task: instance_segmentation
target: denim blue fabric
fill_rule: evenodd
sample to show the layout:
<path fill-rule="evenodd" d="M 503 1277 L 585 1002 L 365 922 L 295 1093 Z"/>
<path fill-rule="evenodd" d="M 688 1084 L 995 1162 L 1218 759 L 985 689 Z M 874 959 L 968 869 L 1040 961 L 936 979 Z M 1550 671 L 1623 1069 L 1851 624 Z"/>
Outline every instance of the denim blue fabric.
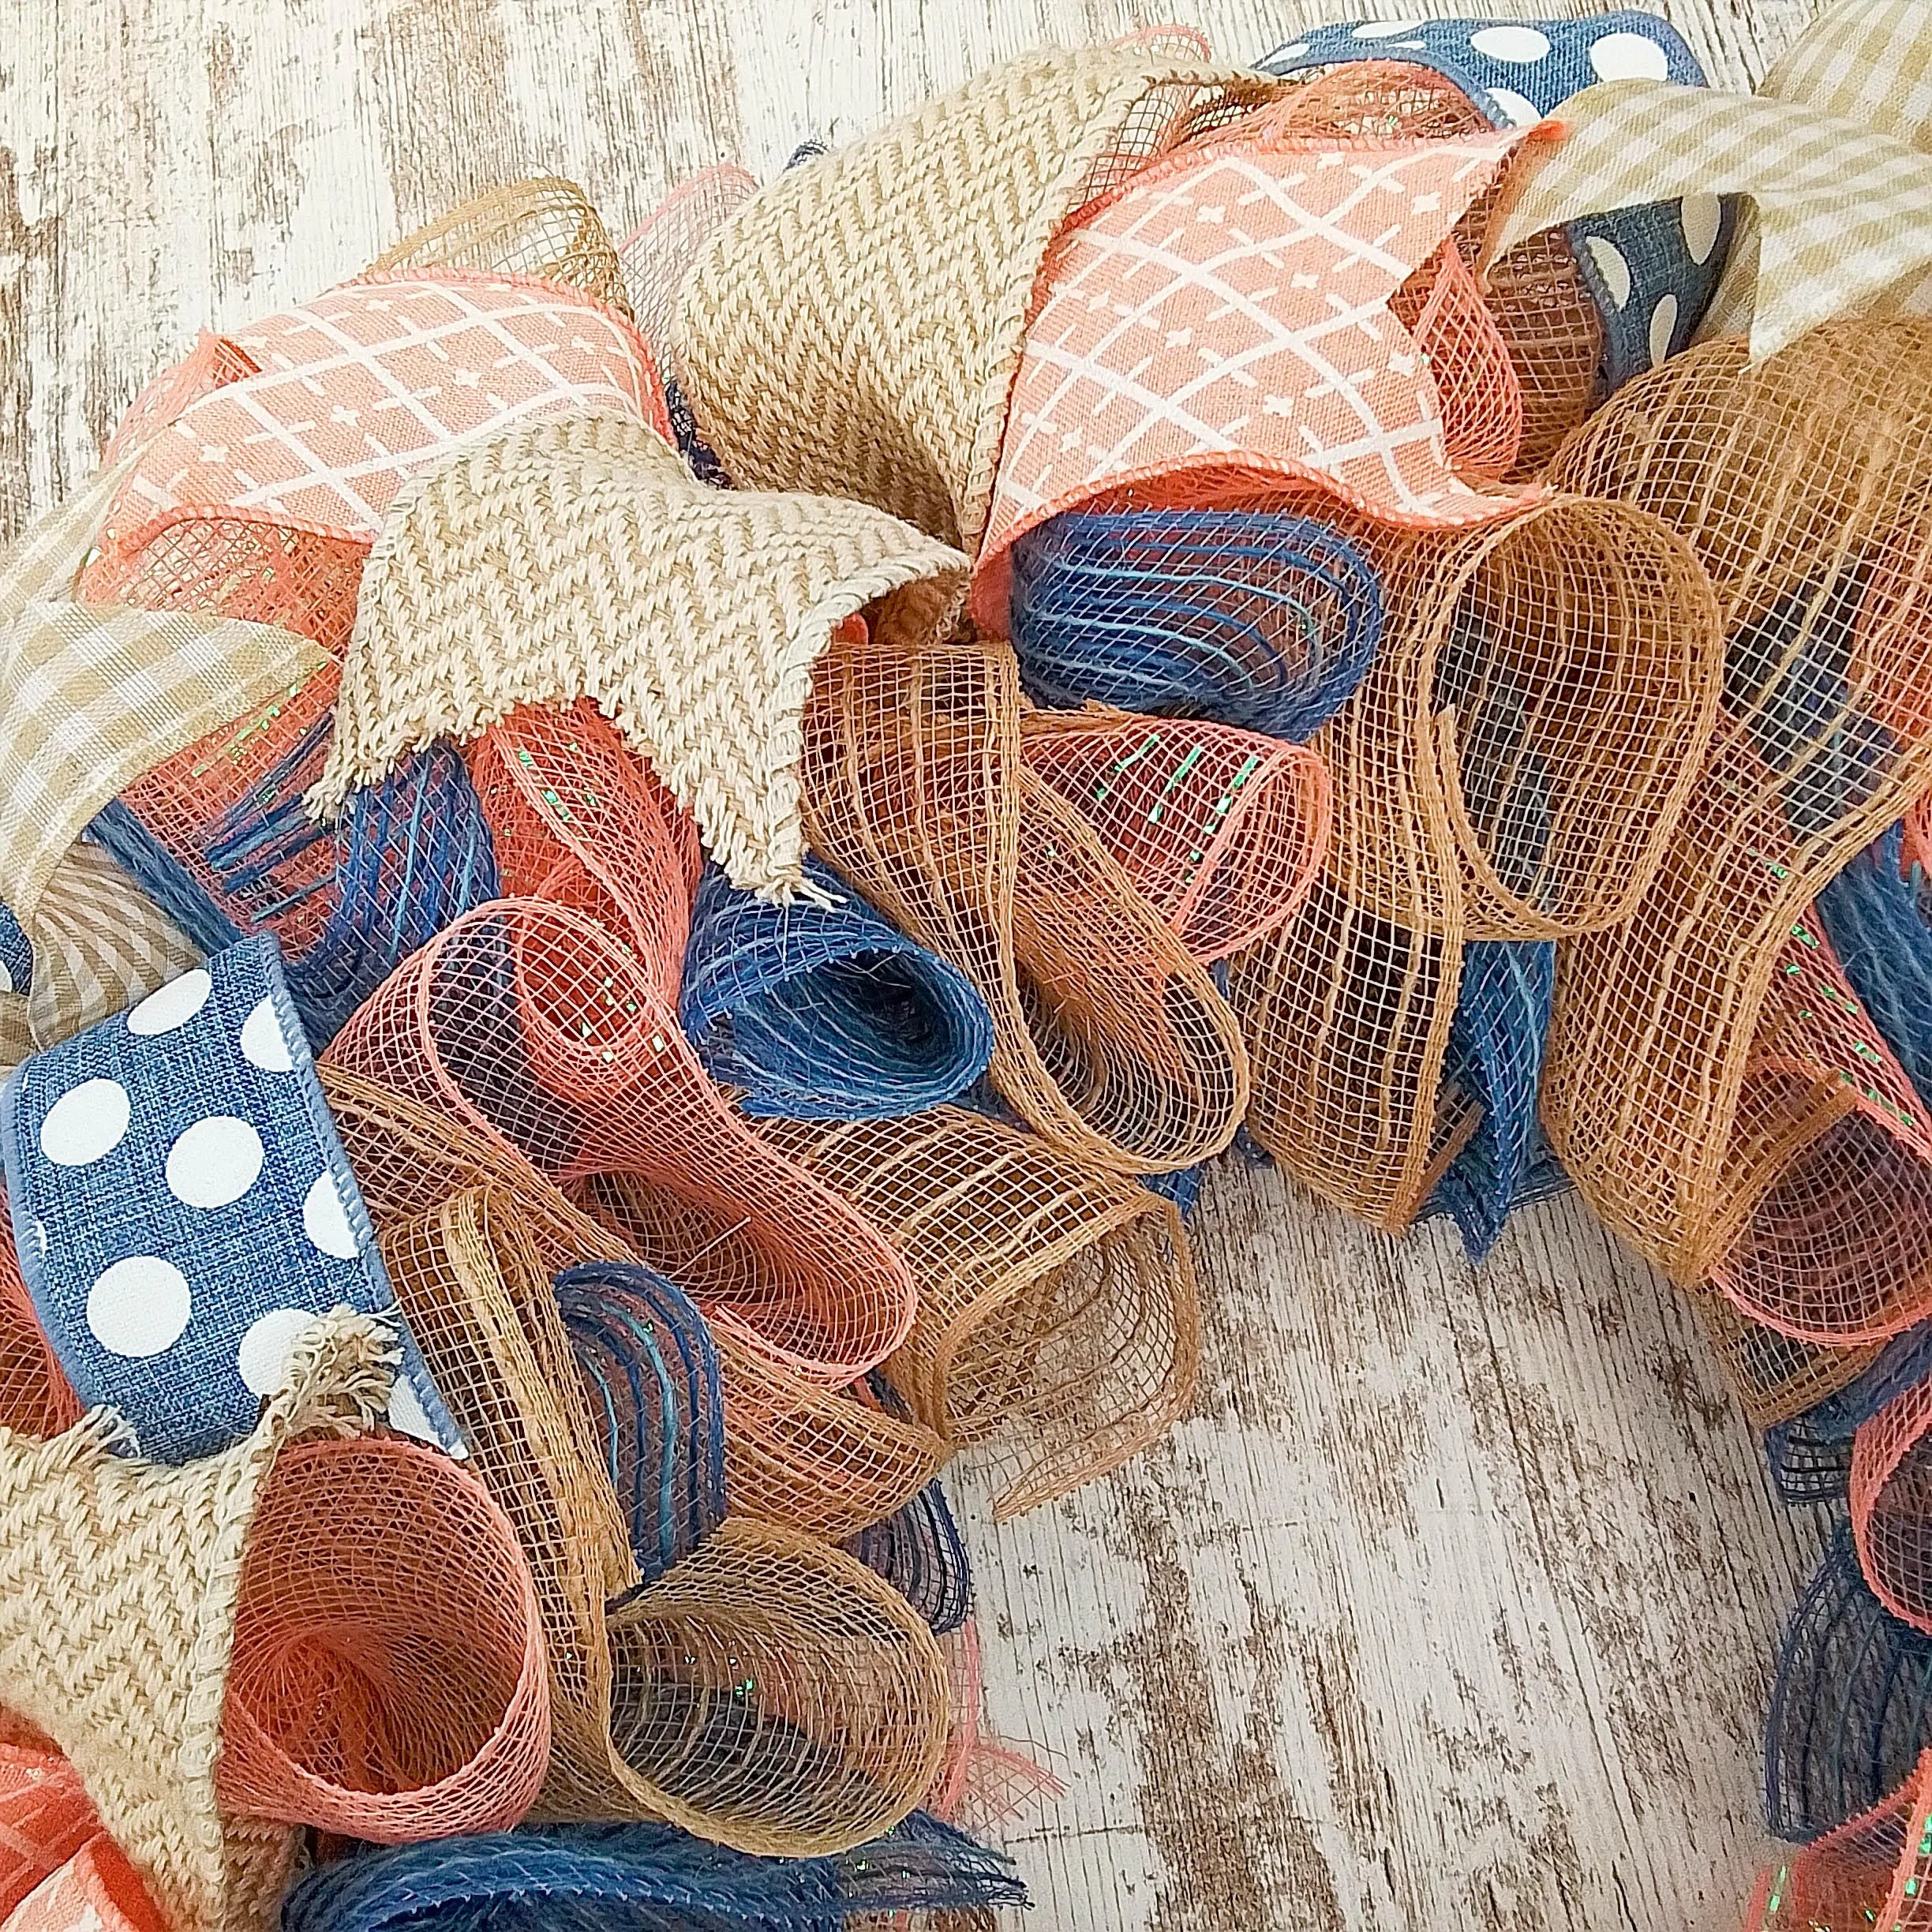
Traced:
<path fill-rule="evenodd" d="M 567 1269 L 556 1278 L 560 1307 L 593 1417 L 600 1429 L 611 1481 L 629 1521 L 631 1544 L 645 1587 L 697 1548 L 727 1514 L 723 1401 L 716 1346 L 702 1316 L 694 1303 L 664 1276 L 640 1264 L 593 1261 Z"/>
<path fill-rule="evenodd" d="M 286 962 L 289 989 L 313 1049 L 322 1050 L 365 996 L 400 962 L 462 913 L 499 896 L 500 883 L 491 833 L 461 756 L 445 743 L 414 754 L 380 784 L 357 791 L 335 829 L 314 825 L 302 799 L 327 751 L 327 727 L 305 737 L 238 808 L 208 830 L 203 856 L 223 887 L 219 899 L 173 856 L 124 803 L 115 799 L 92 821 L 89 833 L 205 953 L 220 952 L 249 931 L 265 928 L 309 892 L 333 888 L 336 901 L 321 934 L 305 953 Z M 283 882 L 289 862 L 324 839 L 333 841 L 335 863 L 329 879 L 291 894 Z"/>
<path fill-rule="evenodd" d="M 460 1453 L 461 1439 L 402 1320 L 360 1194 L 326 1107 L 272 937 L 263 934 L 232 946 L 126 1011 L 23 1063 L 0 1090 L 0 1137 L 19 1261 L 39 1318 L 63 1369 L 84 1404 L 111 1404 L 128 1420 L 143 1456 L 176 1463 L 214 1451 L 253 1429 L 262 1398 L 279 1387 L 289 1348 L 312 1318 L 343 1305 L 385 1320 L 401 1337 L 403 1357 L 388 1419 L 403 1431 Z"/>
<path fill-rule="evenodd" d="M 1766 1822 L 1773 1833 L 1792 1840 L 1810 1840 L 1868 1810 L 1898 1786 L 1932 1739 L 1932 1638 L 1890 1614 L 1872 1593 L 1862 1574 L 1850 1525 L 1841 1523 L 1793 1612 L 1784 1636 L 1766 1729 L 1765 1766 Z"/>
<path fill-rule="evenodd" d="M 1530 124 L 1556 110 L 1568 96 L 1602 80 L 1644 77 L 1700 87 L 1706 77 L 1688 46 L 1667 22 L 1647 13 L 1624 10 L 1576 20 L 1452 19 L 1399 22 L 1342 22 L 1315 28 L 1267 54 L 1258 65 L 1281 75 L 1365 59 L 1389 60 L 1427 67 L 1453 82 L 1497 128 Z M 1601 317 L 1604 339 L 1597 389 L 1601 398 L 1687 346 L 1717 286 L 1735 223 L 1735 200 L 1662 203 L 1573 221 L 1566 229 L 1578 266 Z"/>
<path fill-rule="evenodd" d="M 33 959 L 31 944 L 10 908 L 0 901 L 0 992 L 26 993 L 31 986 Z"/>
<path fill-rule="evenodd" d="M 1276 512 L 1183 509 L 1062 513 L 1020 537 L 1013 549 L 1009 629 L 1028 691 L 1044 706 L 1075 709 L 1090 699 L 1143 713 L 1204 717 L 1297 742 L 1305 741 L 1347 701 L 1372 661 L 1383 629 L 1381 586 L 1375 570 L 1355 548 L 1317 522 Z"/>
<path fill-rule="evenodd" d="M 1553 994 L 1556 949 L 1554 942 L 1487 941 L 1466 945 L 1456 1010 L 1451 1025 L 1442 1081 L 1480 1101 L 1483 1113 L 1475 1133 L 1441 1178 L 1424 1212 L 1450 1214 L 1458 1223 L 1470 1260 L 1480 1263 L 1492 1248 L 1513 1206 L 1558 1190 L 1548 1170 L 1554 1165 L 1537 1119 L 1537 1099 Z"/>
<path fill-rule="evenodd" d="M 759 1858 L 702 1841 L 668 1825 L 560 1825 L 366 1851 L 320 1867 L 296 1885 L 283 1907 L 282 1932 L 844 1932 L 849 1921 L 870 1915 L 984 1911 L 1026 1905 L 1028 1895 L 1009 1859 L 918 1811 L 885 1837 L 832 1858 Z"/>
<path fill-rule="evenodd" d="M 982 995 L 962 972 L 899 933 L 816 859 L 807 857 L 806 878 L 837 903 L 775 905 L 732 886 L 719 867 L 707 865 L 695 897 L 680 1000 L 680 1022 L 708 1073 L 721 1084 L 743 1090 L 747 1114 L 856 1120 L 908 1115 L 955 1099 L 985 1071 L 994 1048 L 993 1020 Z"/>

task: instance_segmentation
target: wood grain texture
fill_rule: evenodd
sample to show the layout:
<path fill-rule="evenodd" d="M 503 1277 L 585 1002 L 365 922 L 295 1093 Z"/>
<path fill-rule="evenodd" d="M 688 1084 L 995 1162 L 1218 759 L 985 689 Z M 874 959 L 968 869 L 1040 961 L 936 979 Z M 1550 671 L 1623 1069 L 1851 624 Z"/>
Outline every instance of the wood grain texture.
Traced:
<path fill-rule="evenodd" d="M 1823 1526 L 1780 1509 L 1688 1310 L 1567 1198 L 1522 1215 L 1486 1267 L 1472 1271 L 1441 1224 L 1396 1243 L 1313 1203 L 1278 1174 L 1224 1160 L 1211 1177 L 1196 1227 L 1209 1316 L 1201 1412 L 1125 1472 L 994 1533 L 988 1482 L 968 1466 L 954 1481 L 974 1548 L 992 1719 L 1066 1778 L 1066 1799 L 1008 1834 L 1039 1900 L 1035 1932 L 1249 1932 L 1464 1926 L 1499 1932 L 1663 1932 L 1734 1926 L 1762 1844 L 1758 1762 L 1773 1643 Z M 1035 40 L 1102 36 L 1179 15 L 1240 58 L 1355 6 L 1079 0 L 13 0 L 0 62 L 0 532 L 72 487 L 138 384 L 193 337 L 350 273 L 409 226 L 487 182 L 541 170 L 579 179 L 621 234 L 681 176 L 721 159 L 769 173 L 808 133 L 840 140 Z M 1676 0 L 1667 9 L 1721 83 L 1749 84 L 1807 15 L 1806 0 Z"/>

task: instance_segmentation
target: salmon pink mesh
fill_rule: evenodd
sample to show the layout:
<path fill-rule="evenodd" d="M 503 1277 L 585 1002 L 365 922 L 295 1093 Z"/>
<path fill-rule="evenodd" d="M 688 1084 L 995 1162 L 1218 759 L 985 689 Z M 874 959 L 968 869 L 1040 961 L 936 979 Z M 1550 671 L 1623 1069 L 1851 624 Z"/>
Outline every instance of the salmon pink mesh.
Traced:
<path fill-rule="evenodd" d="M 1874 1593 L 1887 1609 L 1919 1630 L 1932 1632 L 1932 1442 L 1926 1439 L 1932 1424 L 1932 1382 L 1921 1381 L 1902 1392 L 1859 1428 L 1854 1440 L 1848 1494 L 1860 1564 Z"/>
<path fill-rule="evenodd" d="M 978 1833 L 989 1833 L 1046 1801 L 1061 1798 L 1065 1788 L 1059 1779 L 1036 1761 L 1005 1743 L 988 1728 L 984 1719 L 981 1647 L 975 1621 L 968 1619 L 943 1642 L 952 1687 L 953 1719 L 945 1762 L 927 1802 L 926 1810 L 944 1821 Z"/>
<path fill-rule="evenodd" d="M 1878 1805 L 1797 1852 L 1783 1866 L 1763 1874 L 1747 1915 L 1747 1932 L 1924 1932 L 1932 1923 L 1932 1751 L 1926 1752 L 1898 1788 Z"/>
<path fill-rule="evenodd" d="M 1932 1307 L 1924 1115 L 1900 1067 L 1857 1003 L 1810 918 L 1818 892 L 1932 782 L 1932 697 L 1923 640 L 1932 596 L 1928 489 L 1932 484 L 1932 324 L 1904 320 L 1833 324 L 1753 369 L 1735 342 L 1698 346 L 1623 388 L 1564 450 L 1551 474 L 1560 485 L 1646 508 L 1683 534 L 1705 564 L 1724 615 L 1726 655 L 1720 724 L 1665 860 L 1626 924 L 1563 945 L 1542 1107 L 1553 1147 L 1594 1208 L 1614 1230 L 1681 1282 L 1711 1282 L 1751 1317 L 1816 1343 L 1868 1343 L 1906 1328 Z"/>
<path fill-rule="evenodd" d="M 1712 725 L 1719 668 L 1717 613 L 1709 585 L 1689 549 L 1653 517 L 1560 498 L 1482 532 L 1375 538 L 1394 620 L 1377 661 L 1354 700 L 1313 742 L 1331 770 L 1336 811 L 1331 859 L 1297 919 L 1234 963 L 1232 985 L 1255 1069 L 1249 1132 L 1316 1191 L 1394 1231 L 1406 1227 L 1475 1132 L 1481 1099 L 1473 1083 L 1443 1081 L 1469 941 L 1531 941 L 1615 925 L 1646 889 L 1676 828 Z"/>
<path fill-rule="evenodd" d="M 1197 960 L 1208 965 L 1286 924 L 1303 902 L 1325 856 L 1331 812 L 1327 769 L 1317 754 L 1254 733 L 1203 721 L 1155 721 L 1096 707 L 1080 713 L 1031 712 L 1021 719 L 1022 763 L 1080 812 L 1136 889 Z"/>
<path fill-rule="evenodd" d="M 1201 1345 L 1194 1271 L 1178 1210 L 1142 1186 L 1088 1166 L 1031 1136 L 963 1110 L 941 1108 L 910 1119 L 852 1123 L 760 1121 L 758 1132 L 818 1178 L 845 1196 L 904 1252 L 919 1286 L 913 1327 L 883 1372 L 915 1415 L 952 1446 L 994 1442 L 1002 1447 L 1009 1481 L 994 1503 L 996 1522 L 1044 1503 L 1114 1467 L 1156 1437 L 1192 1406 Z"/>
<path fill-rule="evenodd" d="M 80 1420 L 84 1406 L 68 1381 L 42 1328 L 29 1292 L 22 1277 L 4 1196 L 0 1195 L 0 1427 L 40 1440 L 51 1439 Z"/>
<path fill-rule="evenodd" d="M 704 242 L 758 189 L 757 179 L 743 168 L 723 164 L 699 172 L 676 185 L 638 225 L 616 245 L 640 331 L 653 351 L 661 369 L 669 370 L 669 344 L 679 288 Z"/>
<path fill-rule="evenodd" d="M 612 1487 L 542 1255 L 512 1204 L 487 1189 L 458 1195 L 421 1219 L 390 1226 L 381 1245 L 398 1294 L 470 1445 L 477 1471 L 519 1530 L 542 1604 L 552 1678 L 554 1749 L 539 1814 L 548 1818 L 665 1818 L 702 1836 L 749 1851 L 801 1855 L 858 1843 L 904 1816 L 929 1784 L 944 1743 L 946 1684 L 934 1638 L 915 1612 L 860 1563 L 798 1533 L 733 1517 L 641 1590 L 626 1515 Z"/>
<path fill-rule="evenodd" d="M 223 1803 L 249 1815 L 313 1825 L 384 1844 L 508 1827 L 525 1814 L 543 1781 L 549 1744 L 549 1709 L 543 1636 L 534 1586 L 511 1524 L 477 1479 L 434 1451 L 396 1438 L 298 1443 L 279 1457 L 248 1534 L 241 1582 L 219 1773 Z"/>
<path fill-rule="evenodd" d="M 1076 810 L 1026 766 L 1021 754 L 1017 663 L 1005 646 L 960 638 L 913 647 L 891 637 L 848 633 L 817 666 L 802 767 L 807 833 L 819 853 L 907 934 L 966 972 L 987 1000 L 996 1027 L 990 1079 L 1008 1103 L 1048 1140 L 1082 1160 L 1127 1174 L 1154 1173 L 1193 1165 L 1230 1142 L 1246 1099 L 1247 1068 L 1234 1018 L 1205 973 L 1130 882 Z"/>
<path fill-rule="evenodd" d="M 833 1383 L 849 1380 L 896 1347 L 912 1320 L 912 1287 L 904 1264 L 884 1239 L 843 1202 L 762 1145 L 725 1104 L 679 1032 L 657 971 L 586 914 L 545 900 L 507 899 L 463 915 L 399 968 L 361 1008 L 328 1050 L 328 1062 L 457 1116 L 584 1196 L 636 1246 L 642 1258 L 695 1297 L 714 1324 L 735 1327 L 790 1365 Z"/>
<path fill-rule="evenodd" d="M 938 1436 L 919 1424 L 856 1401 L 780 1363 L 762 1347 L 723 1325 L 712 1330 L 724 1406 L 726 1483 L 736 1508 L 757 1518 L 837 1541 L 891 1516 L 927 1485 L 949 1451 Z M 641 1267 L 640 1257 L 608 1227 L 582 1214 L 519 1155 L 485 1135 L 369 1081 L 327 1065 L 320 1069 L 325 1094 L 372 1215 L 380 1230 L 428 1214 L 463 1189 L 493 1182 L 502 1200 L 498 1219 L 535 1246 L 529 1282 L 553 1282 L 564 1271 L 587 1261 Z M 602 1438 L 580 1417 L 593 1455 Z M 542 1305 L 537 1287 L 526 1290 Z"/>

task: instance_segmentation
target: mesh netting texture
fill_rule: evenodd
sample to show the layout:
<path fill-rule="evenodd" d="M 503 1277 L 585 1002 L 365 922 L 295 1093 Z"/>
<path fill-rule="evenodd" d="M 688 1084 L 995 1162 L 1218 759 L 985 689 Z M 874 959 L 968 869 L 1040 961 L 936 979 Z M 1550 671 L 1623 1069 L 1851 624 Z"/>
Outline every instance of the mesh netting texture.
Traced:
<path fill-rule="evenodd" d="M 1721 94 L 1660 20 L 1329 23 L 1240 69 L 1185 28 L 1022 56 L 842 147 L 807 141 L 769 183 L 722 166 L 679 185 L 620 245 L 570 182 L 517 181 L 445 213 L 336 288 L 198 342 L 126 412 L 95 481 L 0 558 L 0 1039 L 9 1237 L 0 1244 L 0 1705 L 47 1735 L 0 1747 L 0 1911 L 13 1931 L 380 1932 L 390 1926 L 983 1927 L 1024 1895 L 1005 1860 L 973 1843 L 1058 1785 L 984 1728 L 971 1552 L 940 1474 L 961 1453 L 994 1475 L 994 1525 L 1115 1470 L 1191 1410 L 1204 1366 L 1200 1294 L 1182 1211 L 1237 1144 L 1391 1235 L 1441 1216 L 1478 1264 L 1518 1210 L 1564 1186 L 1688 1294 L 1787 1499 L 1845 1517 L 1787 1627 L 1764 1754 L 1768 1822 L 1805 1848 L 1761 1888 L 1754 1932 L 1932 1923 L 1932 327 L 1922 312 L 1925 32 L 1861 0 L 1820 21 L 1750 101 Z"/>

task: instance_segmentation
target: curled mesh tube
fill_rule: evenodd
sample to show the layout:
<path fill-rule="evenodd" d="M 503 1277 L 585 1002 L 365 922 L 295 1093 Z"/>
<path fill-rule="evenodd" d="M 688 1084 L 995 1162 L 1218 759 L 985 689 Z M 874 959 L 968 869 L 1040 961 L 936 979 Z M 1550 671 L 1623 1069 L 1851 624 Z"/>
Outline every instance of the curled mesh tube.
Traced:
<path fill-rule="evenodd" d="M 1876 1805 L 1909 1773 L 1932 1738 L 1932 1638 L 1889 1614 L 1872 1593 L 1861 1574 L 1851 1527 L 1841 1524 L 1793 1611 L 1783 1639 L 1766 1729 L 1765 1771 L 1767 1823 L 1777 1835 L 1802 1842 L 1836 1828 Z"/>
<path fill-rule="evenodd" d="M 1199 962 L 1210 965 L 1285 924 L 1301 907 L 1326 852 L 1331 811 L 1327 769 L 1315 753 L 1226 725 L 1196 721 L 1157 721 L 1096 710 L 1074 713 L 1031 712 L 1022 719 L 1022 757 L 1027 772 L 1046 782 L 1082 815 L 1133 886 Z"/>
<path fill-rule="evenodd" d="M 1905 1390 L 1859 1428 L 1855 1436 L 1848 1488 L 1849 1504 L 1860 1564 L 1874 1593 L 1889 1611 L 1916 1628 L 1932 1633 L 1932 1443 L 1926 1433 L 1932 1423 L 1932 1382 L 1921 1382 Z"/>
<path fill-rule="evenodd" d="M 1199 1316 L 1193 1264 L 1177 1209 L 1125 1178 L 1087 1168 L 1033 1136 L 962 1110 L 945 1107 L 908 1121 L 858 1123 L 760 1122 L 760 1134 L 845 1196 L 901 1245 L 920 1285 L 915 1324 L 883 1372 L 916 1417 L 952 1445 L 999 1441 L 1011 1475 L 994 1505 L 996 1521 L 1043 1503 L 1121 1463 L 1190 1407 L 1199 1368 Z"/>
<path fill-rule="evenodd" d="M 713 1330 L 724 1406 L 727 1491 L 744 1514 L 836 1541 L 892 1515 L 929 1481 L 948 1451 L 938 1436 L 916 1422 L 856 1402 L 790 1368 L 727 1326 Z M 586 1260 L 641 1267 L 641 1256 L 607 1226 L 588 1218 L 512 1150 L 378 1084 L 326 1065 L 320 1070 L 326 1095 L 379 1230 L 427 1215 L 462 1189 L 493 1182 L 529 1241 L 534 1279 L 545 1282 Z"/>
<path fill-rule="evenodd" d="M 1043 703 L 1073 708 L 1090 699 L 1138 713 L 1200 716 L 1291 740 L 1305 740 L 1346 701 L 1373 656 L 1383 627 L 1380 587 L 1371 564 L 1342 537 L 1312 519 L 1266 511 L 1179 508 L 1064 513 L 1026 534 L 1015 545 L 1008 623 L 1026 686 Z"/>
<path fill-rule="evenodd" d="M 219 1771 L 223 1802 L 238 1812 L 389 1844 L 510 1825 L 525 1814 L 543 1781 L 551 1737 L 543 1633 L 534 1584 L 512 1526 L 477 1479 L 433 1451 L 396 1438 L 298 1443 L 279 1456 L 249 1529 L 241 1581 Z"/>
<path fill-rule="evenodd" d="M 1247 1094 L 1247 1064 L 1234 1019 L 1208 975 L 1141 897 L 1076 810 L 1023 764 L 1017 663 L 1004 646 L 960 639 L 910 648 L 890 636 L 848 635 L 818 662 L 807 717 L 803 776 L 808 833 L 820 853 L 908 934 L 968 973 L 993 1011 L 996 1040 L 990 1076 L 1004 1099 L 1043 1136 L 1080 1159 L 1125 1174 L 1153 1173 L 1193 1165 L 1232 1140 Z"/>
<path fill-rule="evenodd" d="M 845 1118 L 911 1114 L 955 1098 L 982 1075 L 994 1048 L 992 1019 L 979 992 L 960 969 L 898 934 L 816 860 L 807 857 L 804 875 L 827 901 L 777 906 L 732 887 L 720 868 L 708 867 L 696 893 L 680 1000 L 680 1020 L 710 1075 L 722 1086 L 741 1090 L 746 1113 Z"/>
<path fill-rule="evenodd" d="M 1747 1932 L 1869 1932 L 1874 1926 L 1891 1932 L 1924 1932 L 1932 1919 L 1932 1753 L 1927 1752 L 1894 1791 L 1869 1810 L 1813 1843 L 1762 1876 L 1746 1917 Z"/>
<path fill-rule="evenodd" d="M 325 1056 L 333 1065 L 380 1081 L 494 1138 L 561 1183 L 578 1183 L 653 1264 L 694 1297 L 714 1324 L 732 1324 L 790 1365 L 837 1384 L 863 1371 L 898 1345 L 912 1320 L 913 1290 L 904 1264 L 882 1236 L 842 1201 L 758 1143 L 706 1079 L 638 955 L 586 913 L 543 900 L 507 899 L 462 915 L 399 969 L 360 1009 Z"/>

